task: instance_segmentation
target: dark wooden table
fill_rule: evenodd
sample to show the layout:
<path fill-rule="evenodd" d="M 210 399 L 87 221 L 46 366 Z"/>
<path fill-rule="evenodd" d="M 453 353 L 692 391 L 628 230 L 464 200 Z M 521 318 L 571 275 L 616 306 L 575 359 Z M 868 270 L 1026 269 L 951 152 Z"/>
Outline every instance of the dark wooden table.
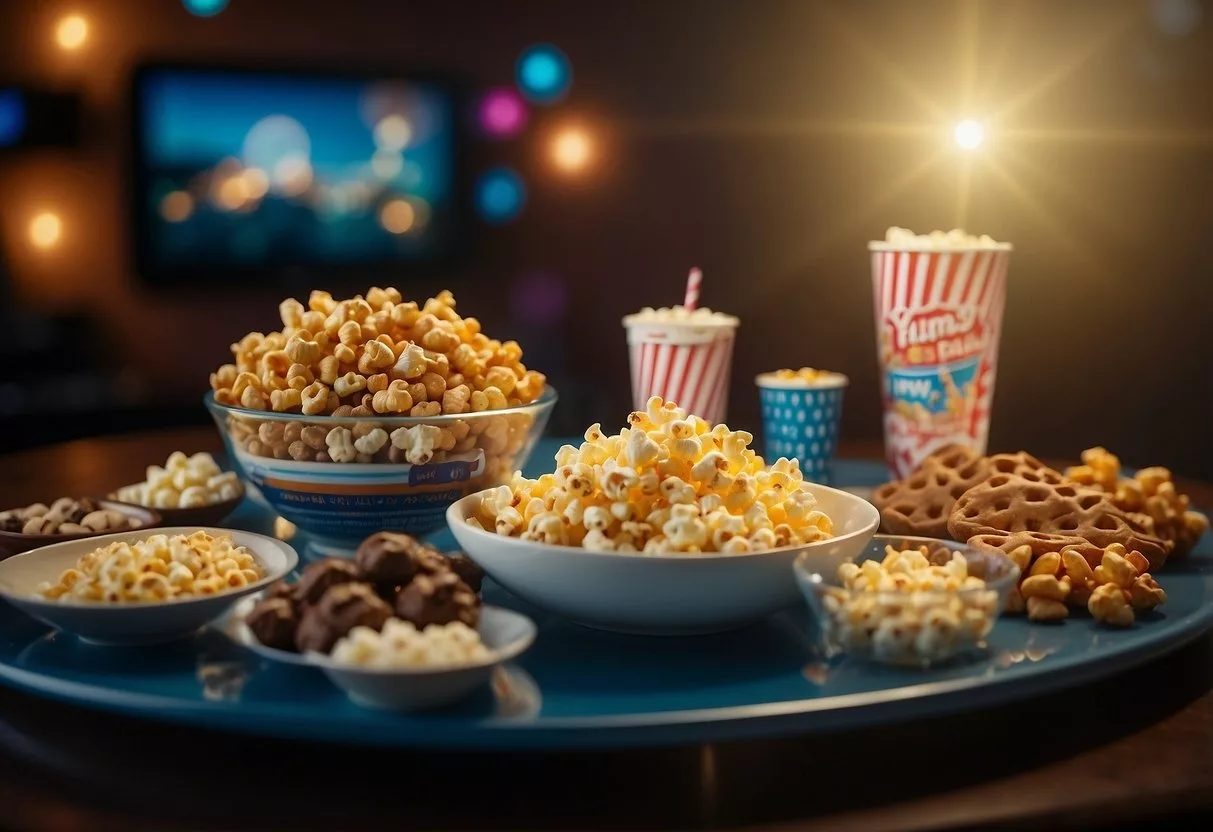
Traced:
<path fill-rule="evenodd" d="M 571 754 L 464 754 L 391 752 L 263 740 L 185 729 L 65 706 L 0 688 L 0 827 L 31 830 L 294 829 L 668 827 L 740 826 L 773 829 L 884 830 L 993 826 L 1001 828 L 1200 828 L 1213 810 L 1213 639 L 1208 636 L 1124 675 L 1014 705 L 859 732 L 687 748 Z M 0 458 L 0 507 L 74 494 L 99 493 L 140 478 L 146 464 L 162 462 L 171 450 L 221 450 L 213 430 L 193 430 L 85 441 Z M 1197 504 L 1213 506 L 1213 487 L 1188 484 Z M 843 453 L 871 456 L 875 447 L 856 444 Z"/>

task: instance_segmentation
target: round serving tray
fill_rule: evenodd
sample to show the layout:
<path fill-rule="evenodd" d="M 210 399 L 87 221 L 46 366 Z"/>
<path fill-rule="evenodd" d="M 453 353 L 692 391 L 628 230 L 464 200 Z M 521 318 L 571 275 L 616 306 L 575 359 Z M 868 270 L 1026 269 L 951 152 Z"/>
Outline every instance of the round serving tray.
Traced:
<path fill-rule="evenodd" d="M 405 715 L 354 706 L 318 670 L 265 663 L 227 639 L 220 621 L 183 643 L 131 649 L 94 647 L 50 630 L 4 603 L 0 609 L 0 681 L 29 692 L 90 707 L 208 729 L 298 739 L 408 747 L 535 749 L 686 744 L 845 729 L 988 706 L 1114 674 L 1188 642 L 1213 625 L 1213 536 L 1208 536 L 1187 560 L 1169 564 L 1159 577 L 1169 596 L 1165 607 L 1122 632 L 1098 627 L 1084 615 L 1057 625 L 1035 625 L 1020 617 L 1002 619 L 992 633 L 989 657 L 924 671 L 887 668 L 845 658 L 824 661 L 814 652 L 805 609 L 789 610 L 752 627 L 721 635 L 681 638 L 626 636 L 590 630 L 535 609 L 488 582 L 484 592 L 486 602 L 520 610 L 536 620 L 540 634 L 529 652 L 497 673 L 492 687 L 462 705 L 434 713 Z M 884 480 L 884 468 L 876 463 L 840 462 L 836 478 L 846 485 L 869 486 Z M 233 527 L 269 532 L 275 519 L 248 501 L 227 521 Z M 547 440 L 536 451 L 532 468 L 542 470 L 560 442 Z M 435 541 L 450 546 L 449 531 Z"/>

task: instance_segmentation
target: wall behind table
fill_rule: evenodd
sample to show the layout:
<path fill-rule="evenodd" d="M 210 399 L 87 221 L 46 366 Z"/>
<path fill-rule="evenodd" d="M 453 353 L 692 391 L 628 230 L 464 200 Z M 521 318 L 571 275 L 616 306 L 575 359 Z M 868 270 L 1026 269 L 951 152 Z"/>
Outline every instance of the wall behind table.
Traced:
<path fill-rule="evenodd" d="M 1134 2 L 760 2 L 696 0 L 578 4 L 556 2 L 338 3 L 327 0 L 235 0 L 214 19 L 197 19 L 169 0 L 81 0 L 71 3 L 14 0 L 0 5 L 0 78 L 83 89 L 88 105 L 87 144 L 78 154 L 42 154 L 0 164 L 4 242 L 20 304 L 41 313 L 84 312 L 96 316 L 117 360 L 141 375 L 155 403 L 191 407 L 232 339 L 271 324 L 282 292 L 273 287 L 151 295 L 131 275 L 123 169 L 128 73 L 143 58 L 427 66 L 459 72 L 481 85 L 508 83 L 517 52 L 537 40 L 559 44 L 572 59 L 576 85 L 567 103 L 541 115 L 525 138 L 497 151 L 522 168 L 532 191 L 522 220 L 482 240 L 468 264 L 401 285 L 411 295 L 450 286 L 491 334 L 517 338 L 566 395 L 554 428 L 568 432 L 593 420 L 618 425 L 630 403 L 621 317 L 641 305 L 676 302 L 687 266 L 705 268 L 704 302 L 743 318 L 733 377 L 732 423 L 758 431 L 753 375 L 776 366 L 814 364 L 850 374 L 844 429 L 852 437 L 879 436 L 879 406 L 865 241 L 893 223 L 925 230 L 959 223 L 1016 243 L 992 443 L 1050 455 L 1073 455 L 1086 444 L 1105 443 L 1134 463 L 1166 463 L 1196 476 L 1213 470 L 1213 363 L 1209 233 L 1213 111 L 1213 39 L 1208 21 L 1183 37 L 1170 37 Z M 590 126 L 602 161 L 584 178 L 560 178 L 543 157 L 541 137 L 566 117 Z M 946 142 L 948 121 L 1013 105 L 1000 127 L 1021 134 L 991 144 L 969 175 L 967 207 L 960 208 L 965 162 Z M 538 270 L 566 282 L 568 316 L 545 329 L 512 305 L 514 282 Z M 30 215 L 46 207 L 62 213 L 64 242 L 52 253 L 33 252 L 24 238 Z M 53 23 L 70 10 L 90 19 L 90 40 L 78 53 L 63 53 L 52 42 Z M 364 284 L 394 282 L 390 275 L 368 273 Z"/>

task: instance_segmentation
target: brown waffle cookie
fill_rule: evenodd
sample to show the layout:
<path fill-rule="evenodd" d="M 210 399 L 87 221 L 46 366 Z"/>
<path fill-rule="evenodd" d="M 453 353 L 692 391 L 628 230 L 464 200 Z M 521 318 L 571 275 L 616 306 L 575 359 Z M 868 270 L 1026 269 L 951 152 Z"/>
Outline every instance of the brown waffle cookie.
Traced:
<path fill-rule="evenodd" d="M 948 445 L 925 458 L 918 468 L 904 479 L 880 486 L 873 494 L 873 503 L 881 512 L 881 531 L 885 533 L 944 538 L 948 537 L 948 518 L 955 500 L 973 486 L 985 480 L 990 474 L 986 459 L 965 446 Z"/>
<path fill-rule="evenodd" d="M 1067 481 L 1057 484 L 1033 480 L 1011 473 L 999 473 L 969 490 L 957 500 L 949 517 L 948 530 L 956 540 L 968 540 L 977 536 L 1024 532 L 1033 532 L 1081 538 L 1101 549 L 1115 543 L 1140 552 L 1149 560 L 1152 570 L 1161 566 L 1170 550 L 1170 544 L 1149 534 L 1109 501 L 1103 492 Z"/>
<path fill-rule="evenodd" d="M 1016 453 L 997 454 L 989 457 L 989 464 L 990 476 L 999 473 L 1017 475 L 1031 482 L 1044 483 L 1050 485 L 1061 485 L 1068 482 L 1067 478 L 1061 473 L 1049 467 L 1026 451 L 1020 451 Z"/>

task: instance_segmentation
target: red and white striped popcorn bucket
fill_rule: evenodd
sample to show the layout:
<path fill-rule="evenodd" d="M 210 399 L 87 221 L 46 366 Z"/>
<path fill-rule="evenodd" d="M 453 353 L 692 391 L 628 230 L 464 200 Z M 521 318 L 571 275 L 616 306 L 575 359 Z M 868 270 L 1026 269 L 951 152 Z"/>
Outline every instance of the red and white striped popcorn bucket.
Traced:
<path fill-rule="evenodd" d="M 888 242 L 870 243 L 878 350 L 883 379 L 885 449 L 889 466 L 896 477 L 905 477 L 929 454 L 945 444 L 963 444 L 983 454 L 986 450 L 1000 336 L 1006 293 L 1006 278 L 1011 248 L 1009 244 L 941 250 L 910 250 Z"/>
<path fill-rule="evenodd" d="M 637 321 L 625 319 L 629 347 L 634 408 L 643 410 L 649 398 L 655 395 L 674 403 L 712 424 L 725 422 L 732 355 L 737 321 L 722 315 L 720 321 Z"/>

